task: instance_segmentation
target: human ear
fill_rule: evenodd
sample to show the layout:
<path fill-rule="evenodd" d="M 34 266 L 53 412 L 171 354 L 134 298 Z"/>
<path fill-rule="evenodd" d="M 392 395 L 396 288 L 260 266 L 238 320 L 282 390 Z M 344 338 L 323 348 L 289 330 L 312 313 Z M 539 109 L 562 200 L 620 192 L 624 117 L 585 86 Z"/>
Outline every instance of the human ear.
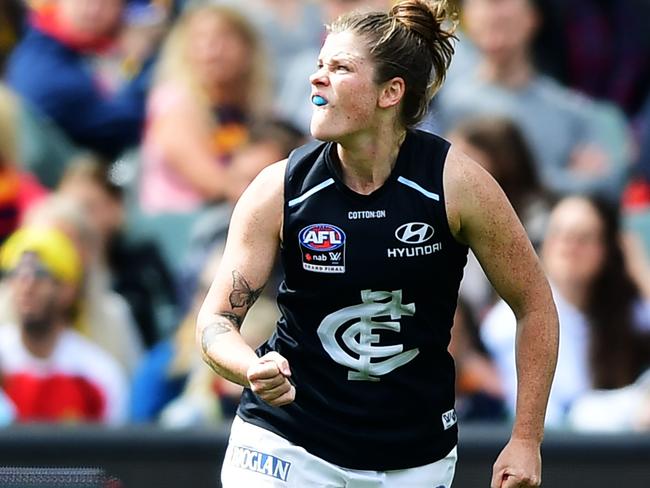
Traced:
<path fill-rule="evenodd" d="M 380 108 L 389 108 L 398 105 L 404 96 L 405 90 L 405 81 L 400 77 L 395 77 L 384 83 L 378 99 L 378 104 Z"/>

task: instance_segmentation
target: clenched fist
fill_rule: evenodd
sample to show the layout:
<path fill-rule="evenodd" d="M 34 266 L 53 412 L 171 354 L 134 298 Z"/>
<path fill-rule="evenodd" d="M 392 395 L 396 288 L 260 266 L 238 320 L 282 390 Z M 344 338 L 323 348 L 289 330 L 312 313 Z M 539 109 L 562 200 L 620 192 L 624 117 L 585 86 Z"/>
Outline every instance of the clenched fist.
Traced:
<path fill-rule="evenodd" d="M 540 445 L 539 441 L 520 439 L 511 439 L 498 457 L 493 467 L 493 472 L 491 488 L 532 488 L 541 486 L 541 466 Z"/>
<path fill-rule="evenodd" d="M 260 358 L 250 366 L 247 372 L 247 377 L 251 390 L 264 401 L 272 406 L 282 406 L 290 403 L 294 401 L 296 392 L 294 387 L 289 380 L 291 373 L 288 362 L 286 359 L 276 352 L 270 352 Z"/>

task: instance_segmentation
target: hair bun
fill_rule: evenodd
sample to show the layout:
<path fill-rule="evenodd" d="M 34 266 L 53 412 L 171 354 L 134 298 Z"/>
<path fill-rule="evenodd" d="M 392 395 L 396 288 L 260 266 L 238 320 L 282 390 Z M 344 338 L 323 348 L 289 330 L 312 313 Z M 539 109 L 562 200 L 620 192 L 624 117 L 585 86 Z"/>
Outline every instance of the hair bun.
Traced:
<path fill-rule="evenodd" d="M 426 44 L 430 46 L 435 43 L 445 41 L 452 37 L 458 22 L 458 12 L 455 6 L 450 4 L 449 0 L 403 0 L 396 3 L 390 10 L 389 15 L 399 22 L 406 28 L 419 36 L 425 40 Z"/>
<path fill-rule="evenodd" d="M 438 74 L 433 78 L 429 89 L 431 94 L 435 93 L 444 81 L 445 74 L 451 62 L 454 51 L 453 41 L 457 39 L 454 32 L 458 23 L 458 10 L 455 4 L 451 4 L 448 0 L 401 0 L 394 5 L 388 15 L 400 24 L 408 31 L 421 39 L 431 55 L 434 72 Z"/>
<path fill-rule="evenodd" d="M 426 113 L 429 102 L 443 82 L 454 52 L 454 32 L 457 22 L 456 0 L 400 0 L 387 12 L 353 12 L 340 17 L 328 27 L 329 33 L 351 32 L 365 42 L 376 69 L 376 83 L 382 83 L 397 77 L 404 79 L 405 89 L 400 110 L 400 122 L 406 127 L 414 127 Z"/>

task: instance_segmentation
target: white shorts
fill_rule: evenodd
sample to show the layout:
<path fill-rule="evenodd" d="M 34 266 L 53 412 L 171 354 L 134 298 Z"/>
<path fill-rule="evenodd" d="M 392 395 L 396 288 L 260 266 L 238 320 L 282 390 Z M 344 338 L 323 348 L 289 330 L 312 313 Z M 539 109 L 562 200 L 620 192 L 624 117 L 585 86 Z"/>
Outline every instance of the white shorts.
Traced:
<path fill-rule="evenodd" d="M 229 443 L 223 463 L 221 475 L 223 488 L 430 488 L 451 488 L 457 457 L 456 447 L 444 458 L 436 462 L 418 467 L 400 470 L 384 471 L 369 471 L 343 468 L 310 454 L 306 450 L 267 430 L 246 422 L 236 416 L 232 425 Z"/>

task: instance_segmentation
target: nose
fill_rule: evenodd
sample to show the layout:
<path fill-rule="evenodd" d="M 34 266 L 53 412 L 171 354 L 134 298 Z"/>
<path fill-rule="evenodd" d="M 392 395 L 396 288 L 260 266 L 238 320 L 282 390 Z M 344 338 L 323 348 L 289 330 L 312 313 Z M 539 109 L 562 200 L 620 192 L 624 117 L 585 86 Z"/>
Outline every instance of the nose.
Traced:
<path fill-rule="evenodd" d="M 326 74 L 326 70 L 324 66 L 319 68 L 311 75 L 309 79 L 311 84 L 315 86 L 321 85 L 325 85 L 325 86 L 329 84 L 329 80 Z"/>
<path fill-rule="evenodd" d="M 29 295 L 33 292 L 38 281 L 36 274 L 28 271 L 15 274 L 13 279 L 17 290 L 22 293 Z"/>
<path fill-rule="evenodd" d="M 211 36 L 210 35 L 211 39 L 205 39 L 209 42 L 206 42 L 205 47 L 219 53 L 232 48 L 233 44 L 236 44 L 237 41 L 232 39 L 229 36 L 216 34 Z"/>

